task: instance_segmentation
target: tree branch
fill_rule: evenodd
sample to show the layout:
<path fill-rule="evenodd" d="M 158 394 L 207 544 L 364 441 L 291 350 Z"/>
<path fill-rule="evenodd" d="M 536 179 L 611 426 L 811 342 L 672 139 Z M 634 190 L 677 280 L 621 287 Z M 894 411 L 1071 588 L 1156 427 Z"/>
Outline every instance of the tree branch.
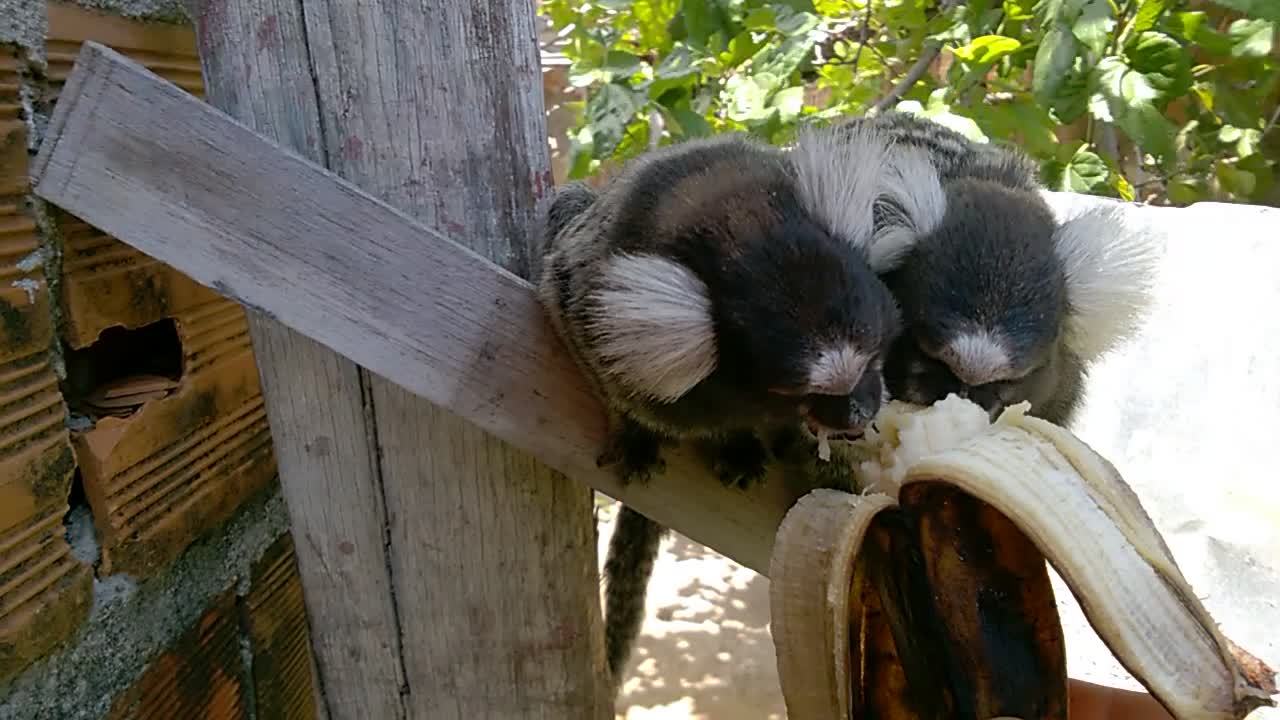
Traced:
<path fill-rule="evenodd" d="M 899 101 L 927 71 L 929 67 L 939 54 L 943 44 L 936 41 L 926 41 L 924 48 L 920 56 L 907 72 L 890 91 L 873 105 L 868 114 L 877 114 L 884 111 Z M 960 0 L 943 0 L 941 12 L 945 13 L 960 3 Z"/>

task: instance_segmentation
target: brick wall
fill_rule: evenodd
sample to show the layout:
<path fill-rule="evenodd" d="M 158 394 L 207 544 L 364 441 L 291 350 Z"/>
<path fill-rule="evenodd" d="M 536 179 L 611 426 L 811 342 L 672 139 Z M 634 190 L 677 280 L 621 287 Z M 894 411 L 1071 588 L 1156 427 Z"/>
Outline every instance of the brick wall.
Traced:
<path fill-rule="evenodd" d="M 84 40 L 109 45 L 198 97 L 204 89 L 193 35 L 177 0 L 0 0 L 0 720 L 99 718 L 234 718 L 308 720 L 322 714 L 305 610 L 244 313 L 240 308 L 182 274 L 30 195 L 27 164 Z M 567 132 L 586 97 L 568 84 L 568 63 L 552 53 L 545 56 L 543 74 L 553 175 L 561 183 L 568 170 Z"/>
<path fill-rule="evenodd" d="M 27 164 L 83 41 L 95 40 L 123 52 L 196 96 L 204 91 L 193 34 L 171 3 L 97 2 L 105 11 L 67 3 L 0 0 L 0 718 L 315 718 L 318 709 L 306 614 L 278 483 L 260 387 L 243 312 L 237 305 L 30 194 Z"/>

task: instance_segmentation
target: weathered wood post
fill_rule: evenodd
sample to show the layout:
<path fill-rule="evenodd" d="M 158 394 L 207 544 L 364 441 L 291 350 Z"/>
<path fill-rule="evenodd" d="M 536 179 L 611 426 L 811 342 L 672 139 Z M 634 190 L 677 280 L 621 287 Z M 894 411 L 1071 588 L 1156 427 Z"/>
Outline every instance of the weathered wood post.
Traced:
<path fill-rule="evenodd" d="M 612 716 L 603 692 L 591 490 L 272 319 L 250 312 L 251 329 L 296 544 L 325 703 L 332 718 L 583 718 Z M 308 0 L 190 0 L 210 102 L 235 118 L 526 278 L 537 270 L 534 205 L 551 186 L 533 2 L 526 0 Z M 431 283 L 432 268 L 423 267 L 422 282 Z"/>

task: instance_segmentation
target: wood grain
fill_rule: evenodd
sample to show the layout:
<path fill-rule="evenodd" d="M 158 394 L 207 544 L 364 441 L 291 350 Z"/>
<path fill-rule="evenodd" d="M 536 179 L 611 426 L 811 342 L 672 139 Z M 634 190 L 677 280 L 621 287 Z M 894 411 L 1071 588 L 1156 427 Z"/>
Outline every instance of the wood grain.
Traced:
<path fill-rule="evenodd" d="M 323 608 L 355 598 L 356 611 L 379 618 L 368 630 L 343 626 L 330 634 L 354 651 L 327 668 L 325 687 L 342 717 L 603 717 L 608 714 L 597 659 L 600 638 L 590 492 L 493 438 L 484 431 L 309 341 L 269 328 L 284 327 L 262 318 L 260 346 L 269 349 L 281 424 L 294 451 L 343 431 L 358 451 L 348 456 L 325 455 L 287 481 L 295 507 L 323 548 L 344 547 L 377 581 L 366 588 L 342 587 L 320 567 L 308 593 Z M 537 252 L 526 232 L 536 199 L 528 178 L 548 166 L 541 109 L 540 83 L 522 86 L 516 73 L 478 74 L 465 65 L 467 52 L 514 58 L 537 49 L 520 33 L 499 33 L 492 18 L 482 20 L 485 31 L 461 42 L 408 42 L 406 36 L 438 32 L 450 14 L 468 15 L 465 6 L 424 8 L 393 2 L 282 7 L 258 0 L 200 4 L 196 14 L 207 70 L 222 78 L 223 109 L 239 108 L 241 119 L 405 210 L 439 226 L 441 206 L 462 210 L 471 246 L 521 272 Z M 336 466 L 359 481 L 339 490 L 339 508 L 355 501 L 359 511 L 334 518 L 333 495 L 314 495 L 314 474 L 327 478 Z M 475 107 L 497 108 L 479 122 L 442 122 L 454 105 L 438 95 L 466 96 Z M 505 25 L 532 24 L 532 7 L 501 8 Z M 337 413 L 317 390 L 331 377 L 340 381 Z M 390 654 L 392 664 L 348 673 L 350 662 Z M 350 533 L 378 539 L 377 552 L 351 551 Z M 460 166 L 484 179 L 450 176 Z M 385 708 L 372 712 L 360 702 L 371 697 Z M 431 136 L 452 142 L 428 142 L 420 129 L 432 128 Z M 463 52 L 438 53 L 448 45 Z M 343 428 L 326 426 L 339 417 Z M 303 365 L 290 361 L 300 351 Z"/>
<path fill-rule="evenodd" d="M 376 450 L 366 412 L 360 369 L 354 362 L 282 324 L 251 310 L 247 315 L 293 535 L 315 661 L 319 716 L 405 718 L 399 692 L 404 682 L 395 605 L 384 545 L 385 510 L 378 480 Z M 192 9 L 208 102 L 249 126 L 316 163 L 324 161 L 319 113 L 305 43 L 284 41 L 304 36 L 301 5 L 290 0 L 250 0 L 218 2 L 198 1 Z"/>
<path fill-rule="evenodd" d="M 591 492 L 586 488 L 465 420 L 379 376 L 367 382 L 380 450 L 380 468 L 388 511 L 389 565 L 395 580 L 411 717 L 426 719 L 612 717 L 601 665 L 602 638 Z M 380 2 L 317 0 L 306 4 L 307 37 L 332 171 L 519 276 L 529 275 L 539 250 L 531 228 L 550 171 L 533 3 L 527 0 Z M 417 285 L 441 282 L 446 276 L 429 265 L 407 268 Z M 419 235 L 406 242 L 433 242 Z"/>
<path fill-rule="evenodd" d="M 809 487 L 776 473 L 750 493 L 725 489 L 683 448 L 668 455 L 668 472 L 643 485 L 622 486 L 593 462 L 605 437 L 604 414 L 543 316 L 530 284 L 397 211 L 322 168 L 284 150 L 106 48 L 87 45 L 73 79 L 83 84 L 77 103 L 59 104 L 36 162 L 37 193 L 129 243 L 312 338 L 378 374 L 533 455 L 572 478 L 588 484 L 758 572 L 767 573 L 774 534 L 788 506 Z"/>

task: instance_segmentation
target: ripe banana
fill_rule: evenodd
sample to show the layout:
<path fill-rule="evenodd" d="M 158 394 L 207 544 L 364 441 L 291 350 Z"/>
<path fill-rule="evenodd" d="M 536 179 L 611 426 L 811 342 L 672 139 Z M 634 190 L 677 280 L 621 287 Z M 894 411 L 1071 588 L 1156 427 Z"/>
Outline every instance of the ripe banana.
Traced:
<path fill-rule="evenodd" d="M 862 444 L 854 485 L 859 492 L 817 488 L 794 503 L 778 530 L 770 567 L 772 629 L 782 690 L 791 720 L 1068 718 L 1064 641 L 1045 561 L 1061 575 L 1096 632 L 1125 668 L 1178 720 L 1238 719 L 1263 706 L 1275 706 L 1275 671 L 1227 639 L 1193 593 L 1152 521 L 1114 467 L 1066 430 L 1026 414 L 1026 404 L 1009 408 L 993 424 L 980 407 L 953 396 L 924 409 L 890 402 Z"/>

